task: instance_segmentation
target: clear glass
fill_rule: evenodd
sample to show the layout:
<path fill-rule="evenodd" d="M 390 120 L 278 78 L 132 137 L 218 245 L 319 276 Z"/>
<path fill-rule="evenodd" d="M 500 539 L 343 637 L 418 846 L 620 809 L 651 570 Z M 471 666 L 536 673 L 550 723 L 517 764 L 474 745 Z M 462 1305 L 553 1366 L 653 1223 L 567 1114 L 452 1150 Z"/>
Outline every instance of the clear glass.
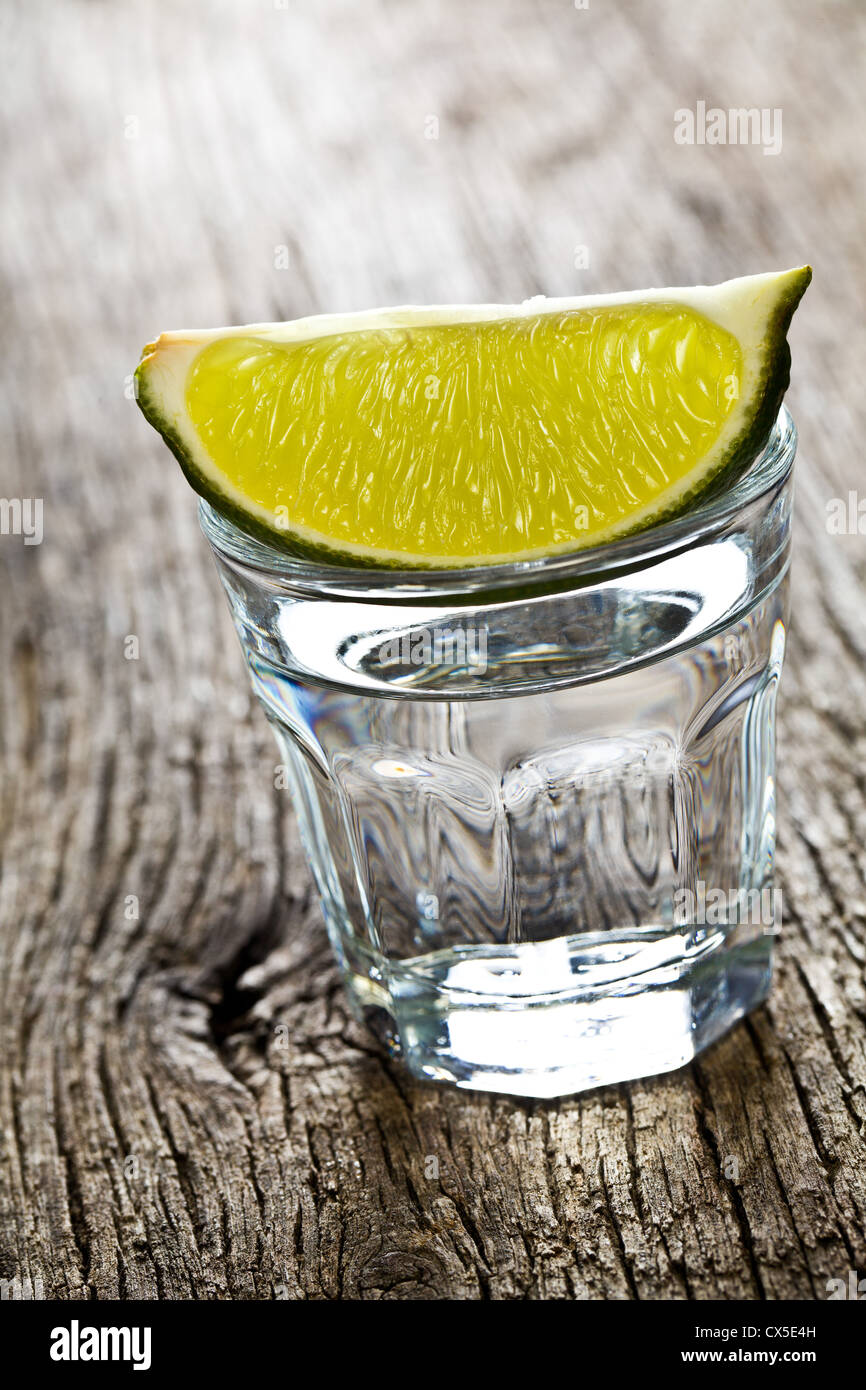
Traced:
<path fill-rule="evenodd" d="M 626 540 L 569 556 L 491 568 L 433 572 L 350 569 L 292 559 L 246 536 L 203 503 L 201 513 L 259 698 L 276 734 L 331 939 L 356 1013 L 421 1077 L 516 1095 L 551 1096 L 673 1069 L 692 1059 L 767 995 L 777 901 L 772 893 L 775 819 L 774 744 L 775 701 L 785 644 L 794 426 L 783 410 L 770 442 L 735 486 L 688 515 Z"/>

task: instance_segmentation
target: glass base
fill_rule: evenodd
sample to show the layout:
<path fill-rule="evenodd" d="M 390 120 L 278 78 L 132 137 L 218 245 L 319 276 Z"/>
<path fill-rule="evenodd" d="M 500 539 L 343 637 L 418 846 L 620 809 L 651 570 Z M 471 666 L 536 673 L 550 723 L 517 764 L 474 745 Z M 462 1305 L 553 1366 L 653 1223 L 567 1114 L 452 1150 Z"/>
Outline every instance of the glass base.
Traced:
<path fill-rule="evenodd" d="M 474 1089 L 546 1099 L 673 1070 L 693 1059 L 768 995 L 771 971 L 771 937 L 764 934 L 740 941 L 739 930 L 673 933 L 608 933 L 513 946 L 474 946 L 438 952 L 406 964 L 391 963 L 387 981 L 377 968 L 347 970 L 347 985 L 356 1013 L 421 1078 Z"/>

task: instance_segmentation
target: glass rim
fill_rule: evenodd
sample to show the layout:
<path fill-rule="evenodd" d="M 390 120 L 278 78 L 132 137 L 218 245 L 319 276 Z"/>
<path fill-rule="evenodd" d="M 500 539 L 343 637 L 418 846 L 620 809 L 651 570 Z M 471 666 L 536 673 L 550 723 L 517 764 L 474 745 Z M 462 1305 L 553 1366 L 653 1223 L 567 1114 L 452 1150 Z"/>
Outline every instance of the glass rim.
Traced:
<path fill-rule="evenodd" d="M 748 507 L 784 483 L 792 467 L 797 447 L 797 431 L 792 417 L 783 404 L 766 443 L 730 489 L 711 495 L 699 506 L 654 527 L 596 546 L 554 555 L 487 566 L 469 566 L 432 569 L 352 566 L 307 559 L 279 550 L 238 527 L 203 499 L 199 501 L 199 523 L 212 548 L 223 558 L 292 588 L 345 597 L 368 598 L 372 592 L 383 598 L 410 598 L 435 597 L 554 583 L 582 582 L 608 572 L 637 566 L 721 532 Z"/>

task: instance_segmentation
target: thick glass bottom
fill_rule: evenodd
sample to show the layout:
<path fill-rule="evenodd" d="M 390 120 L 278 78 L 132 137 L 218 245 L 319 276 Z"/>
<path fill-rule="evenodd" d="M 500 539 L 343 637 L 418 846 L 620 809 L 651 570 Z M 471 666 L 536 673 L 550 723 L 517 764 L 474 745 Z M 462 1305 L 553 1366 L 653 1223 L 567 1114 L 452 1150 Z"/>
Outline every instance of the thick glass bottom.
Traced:
<path fill-rule="evenodd" d="M 348 990 L 357 1015 L 395 1051 L 417 1077 L 473 1089 L 547 1098 L 673 1070 L 690 1061 L 768 995 L 771 969 L 771 936 L 762 934 L 743 939 L 739 929 L 630 934 L 611 932 L 508 946 L 472 946 L 443 951 L 386 967 L 346 961 Z"/>

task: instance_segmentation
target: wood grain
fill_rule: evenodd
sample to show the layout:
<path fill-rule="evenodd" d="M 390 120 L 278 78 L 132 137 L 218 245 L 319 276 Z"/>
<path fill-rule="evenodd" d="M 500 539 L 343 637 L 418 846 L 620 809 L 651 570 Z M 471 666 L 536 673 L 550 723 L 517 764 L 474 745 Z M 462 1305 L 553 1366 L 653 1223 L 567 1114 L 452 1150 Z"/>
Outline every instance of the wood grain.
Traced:
<path fill-rule="evenodd" d="M 826 502 L 864 484 L 863 47 L 866 13 L 854 0 L 707 3 L 532 0 L 188 4 L 19 1 L 2 15 L 3 496 L 44 499 L 43 544 L 0 535 L 0 950 L 2 954 L 0 1275 L 46 1297 L 212 1299 L 824 1298 L 827 1280 L 866 1266 L 866 857 L 864 537 L 828 534 Z M 181 475 L 128 396 L 140 346 L 162 328 L 257 320 L 400 301 L 496 299 L 709 280 L 811 260 L 816 277 L 791 336 L 795 367 L 790 403 L 801 429 L 793 636 L 781 698 L 779 870 L 786 908 L 775 988 L 767 1006 L 683 1073 L 552 1103 L 527 1103 L 414 1085 L 347 1016 L 265 723 L 251 700 L 228 615 Z M 676 146 L 673 112 L 697 102 L 782 109 L 784 148 Z"/>

